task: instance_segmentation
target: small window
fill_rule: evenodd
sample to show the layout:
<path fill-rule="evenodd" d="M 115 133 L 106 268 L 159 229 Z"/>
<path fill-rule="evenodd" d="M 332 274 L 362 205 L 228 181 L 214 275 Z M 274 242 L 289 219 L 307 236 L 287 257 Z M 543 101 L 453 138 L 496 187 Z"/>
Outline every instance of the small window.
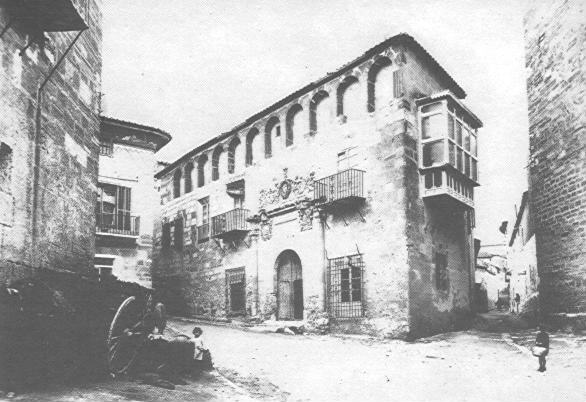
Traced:
<path fill-rule="evenodd" d="M 343 171 L 351 168 L 356 167 L 358 162 L 357 147 L 351 147 L 344 150 L 338 153 L 337 158 L 337 165 L 338 171 Z"/>
<path fill-rule="evenodd" d="M 435 265 L 436 287 L 438 290 L 447 291 L 449 288 L 448 263 L 448 257 L 446 253 L 435 252 Z"/>
<path fill-rule="evenodd" d="M 0 191 L 7 193 L 11 192 L 12 168 L 13 160 L 13 154 L 12 150 L 8 145 L 4 143 L 0 143 Z"/>
<path fill-rule="evenodd" d="M 101 139 L 100 142 L 100 156 L 112 156 L 113 152 L 113 143 L 112 139 Z"/>
<path fill-rule="evenodd" d="M 210 217 L 209 196 L 199 200 L 202 210 L 201 216 L 201 220 L 202 224 L 197 228 L 197 234 L 198 242 L 201 243 L 209 240 L 210 225 L 209 224 Z"/>

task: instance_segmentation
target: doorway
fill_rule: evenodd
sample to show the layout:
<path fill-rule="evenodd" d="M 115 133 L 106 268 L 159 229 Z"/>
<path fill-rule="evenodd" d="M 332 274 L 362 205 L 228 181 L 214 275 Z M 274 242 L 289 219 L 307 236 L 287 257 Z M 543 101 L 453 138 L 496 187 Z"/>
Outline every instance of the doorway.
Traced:
<path fill-rule="evenodd" d="M 280 320 L 299 320 L 303 319 L 303 287 L 301 262 L 299 257 L 293 250 L 286 250 L 281 253 L 277 259 L 276 263 L 277 283 L 277 303 L 278 311 L 277 318 Z"/>

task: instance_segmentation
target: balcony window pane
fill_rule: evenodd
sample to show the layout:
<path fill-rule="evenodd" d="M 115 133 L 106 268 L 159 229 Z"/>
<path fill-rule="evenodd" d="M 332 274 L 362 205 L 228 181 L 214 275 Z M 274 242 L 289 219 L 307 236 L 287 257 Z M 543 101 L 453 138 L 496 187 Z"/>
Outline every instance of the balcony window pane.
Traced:
<path fill-rule="evenodd" d="M 424 113 L 429 113 L 437 111 L 440 111 L 442 107 L 442 104 L 438 102 L 438 103 L 431 104 L 423 106 L 421 110 L 423 114 Z"/>
<path fill-rule="evenodd" d="M 423 145 L 423 166 L 427 167 L 431 166 L 435 164 L 440 164 L 444 162 L 444 141 L 434 141 L 436 142 L 428 143 Z"/>
<path fill-rule="evenodd" d="M 468 129 L 464 129 L 464 147 L 466 151 L 470 151 L 470 133 Z"/>
<path fill-rule="evenodd" d="M 448 132 L 449 138 L 453 140 L 455 134 L 454 119 L 453 115 L 449 114 L 448 117 Z"/>
<path fill-rule="evenodd" d="M 425 188 L 428 189 L 432 188 L 433 186 L 433 177 L 432 173 L 426 173 L 424 179 L 425 177 Z"/>
<path fill-rule="evenodd" d="M 465 172 L 464 172 L 467 177 L 470 177 L 470 156 L 466 154 L 465 157 Z"/>
<path fill-rule="evenodd" d="M 457 122 L 456 129 L 456 140 L 458 145 L 461 146 L 462 146 L 462 126 L 460 122 Z"/>
<path fill-rule="evenodd" d="M 456 148 L 455 144 L 450 141 L 449 144 L 449 162 L 452 166 L 456 166 Z"/>
<path fill-rule="evenodd" d="M 472 178 L 474 181 L 478 181 L 477 163 L 477 161 L 473 159 L 472 160 Z"/>
<path fill-rule="evenodd" d="M 462 172 L 463 170 L 463 152 L 461 149 L 457 149 L 457 169 Z"/>
<path fill-rule="evenodd" d="M 441 187 L 442 185 L 442 171 L 435 171 L 434 174 L 434 186 L 437 187 Z"/>
<path fill-rule="evenodd" d="M 477 139 L 475 135 L 473 134 L 471 134 L 470 139 L 470 150 L 473 156 L 477 156 Z"/>
<path fill-rule="evenodd" d="M 442 114 L 438 114 L 430 116 L 424 117 L 422 120 L 422 139 L 439 138 L 445 136 L 445 122 L 444 118 Z"/>

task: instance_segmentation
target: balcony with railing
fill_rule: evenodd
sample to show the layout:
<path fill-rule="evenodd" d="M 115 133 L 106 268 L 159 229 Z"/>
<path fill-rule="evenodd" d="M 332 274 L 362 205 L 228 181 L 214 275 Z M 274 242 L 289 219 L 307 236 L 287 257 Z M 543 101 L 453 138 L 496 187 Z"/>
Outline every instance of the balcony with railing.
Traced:
<path fill-rule="evenodd" d="M 98 234 L 119 236 L 132 237 L 138 237 L 140 230 L 140 216 L 133 216 L 127 213 L 119 213 L 115 214 L 111 213 L 99 213 L 96 217 L 96 233 Z"/>
<path fill-rule="evenodd" d="M 356 169 L 348 169 L 326 177 L 319 179 L 314 182 L 314 199 L 326 205 L 342 204 L 345 203 L 349 204 L 361 202 L 365 200 L 364 191 L 364 171 Z"/>
<path fill-rule="evenodd" d="M 197 227 L 197 239 L 198 243 L 202 243 L 209 240 L 210 236 L 210 225 L 209 223 L 207 224 L 203 224 Z"/>
<path fill-rule="evenodd" d="M 223 238 L 243 234 L 249 231 L 247 220 L 249 213 L 247 209 L 237 208 L 213 217 L 212 218 L 211 237 L 218 238 Z"/>

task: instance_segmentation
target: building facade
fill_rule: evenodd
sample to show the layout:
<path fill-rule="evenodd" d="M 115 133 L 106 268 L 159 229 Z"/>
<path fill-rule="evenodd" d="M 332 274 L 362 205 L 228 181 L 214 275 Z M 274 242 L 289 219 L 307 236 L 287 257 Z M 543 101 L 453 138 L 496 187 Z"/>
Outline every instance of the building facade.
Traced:
<path fill-rule="evenodd" d="M 470 295 L 474 285 L 473 192 L 477 182 L 477 130 L 482 124 L 461 102 L 466 93 L 423 47 L 405 33 L 382 42 L 339 70 L 303 88 L 254 115 L 241 124 L 195 148 L 158 173 L 162 203 L 161 221 L 155 225 L 155 245 L 153 259 L 153 284 L 173 313 L 218 317 L 243 316 L 260 319 L 304 320 L 307 325 L 328 325 L 331 330 L 395 336 L 422 335 L 458 327 L 470 313 Z"/>
<path fill-rule="evenodd" d="M 100 153 L 96 208 L 96 252 L 94 261 L 95 273 L 101 278 L 108 275 L 113 275 L 122 281 L 134 282 L 146 287 L 151 287 L 151 266 L 153 223 L 160 201 L 153 177 L 157 163 L 154 154 L 171 140 L 171 136 L 164 131 L 151 127 L 102 116 L 100 135 Z"/>
<path fill-rule="evenodd" d="M 525 19 L 526 56 L 530 138 L 529 185 L 530 220 L 535 233 L 541 312 L 548 317 L 572 315 L 586 315 L 586 117 L 586 71 L 584 55 L 586 41 L 585 2 L 578 0 L 533 1 Z"/>
<path fill-rule="evenodd" d="M 2 65 L 0 69 L 0 282 L 4 283 L 33 275 L 39 268 L 81 272 L 88 272 L 92 265 L 94 250 L 94 216 L 95 190 L 98 168 L 99 97 L 102 61 L 101 0 L 64 0 L 53 2 L 21 2 L 0 0 L 0 51 L 2 55 Z"/>
<path fill-rule="evenodd" d="M 510 280 L 510 295 L 513 300 L 518 293 L 520 301 L 518 308 L 519 312 L 523 311 L 528 302 L 531 302 L 531 308 L 537 305 L 539 278 L 537 268 L 535 240 L 534 232 L 529 218 L 530 214 L 528 191 L 524 191 L 519 209 L 516 214 L 515 223 L 508 243 L 507 252 L 507 261 L 509 270 L 511 275 Z M 517 312 L 517 306 L 513 307 Z"/>

